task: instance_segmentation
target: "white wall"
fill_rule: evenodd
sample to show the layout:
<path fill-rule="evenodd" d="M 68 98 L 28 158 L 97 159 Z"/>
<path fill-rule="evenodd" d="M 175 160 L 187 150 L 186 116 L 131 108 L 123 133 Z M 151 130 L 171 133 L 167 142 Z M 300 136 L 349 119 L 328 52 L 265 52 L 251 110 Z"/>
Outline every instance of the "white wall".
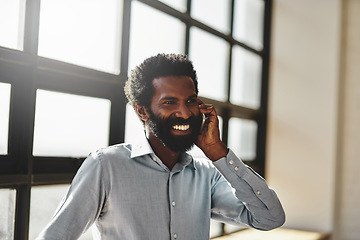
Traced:
<path fill-rule="evenodd" d="M 360 0 L 348 0 L 343 2 L 343 25 L 341 65 L 340 84 L 339 132 L 338 157 L 336 185 L 336 204 L 334 220 L 334 240 L 358 240 L 360 237 L 360 139 Z"/>
<path fill-rule="evenodd" d="M 287 216 L 285 227 L 301 229 L 331 232 L 334 240 L 358 240 L 360 235 L 360 82 L 360 0 L 274 0 L 273 27 L 270 74 L 270 86 L 267 167 L 267 178 L 271 186 L 275 188 L 284 206 Z"/>
<path fill-rule="evenodd" d="M 337 151 L 337 137 L 338 91 L 341 20 L 341 13 L 340 0 L 273 0 L 272 42 L 270 66 L 269 119 L 267 146 L 267 169 L 266 176 L 270 184 L 277 192 L 284 206 L 287 216 L 286 227 L 331 232 L 333 227 L 336 155 Z"/>

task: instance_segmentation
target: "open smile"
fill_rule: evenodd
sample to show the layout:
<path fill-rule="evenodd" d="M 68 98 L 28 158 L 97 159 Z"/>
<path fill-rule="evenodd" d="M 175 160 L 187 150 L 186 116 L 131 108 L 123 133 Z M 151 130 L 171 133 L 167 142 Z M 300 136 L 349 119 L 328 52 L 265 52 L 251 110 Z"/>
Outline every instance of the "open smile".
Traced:
<path fill-rule="evenodd" d="M 174 130 L 185 131 L 189 130 L 190 126 L 189 124 L 185 124 L 183 125 L 173 125 L 173 127 L 172 127 Z"/>

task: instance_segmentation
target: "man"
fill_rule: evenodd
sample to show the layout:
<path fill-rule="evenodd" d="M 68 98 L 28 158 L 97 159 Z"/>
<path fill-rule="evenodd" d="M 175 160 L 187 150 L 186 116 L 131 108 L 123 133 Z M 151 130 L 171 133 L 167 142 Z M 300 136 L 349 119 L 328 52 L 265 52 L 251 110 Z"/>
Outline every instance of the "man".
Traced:
<path fill-rule="evenodd" d="M 284 211 L 274 191 L 270 189 L 261 177 L 241 162 L 225 145 L 220 139 L 217 114 L 213 106 L 202 102 L 198 97 L 197 77 L 192 64 L 185 56 L 172 54 L 160 54 L 146 60 L 133 70 L 125 86 L 125 94 L 144 125 L 145 136 L 143 140 L 136 144 L 121 144 L 102 149 L 89 155 L 77 173 L 67 194 L 49 224 L 40 235 L 38 239 L 76 239 L 94 223 L 96 239 L 157 240 L 173 239 L 196 240 L 209 239 L 210 218 L 234 224 L 244 224 L 257 229 L 268 230 L 281 226 L 285 219 Z M 209 160 L 195 160 L 186 152 L 195 144 L 202 150 Z"/>

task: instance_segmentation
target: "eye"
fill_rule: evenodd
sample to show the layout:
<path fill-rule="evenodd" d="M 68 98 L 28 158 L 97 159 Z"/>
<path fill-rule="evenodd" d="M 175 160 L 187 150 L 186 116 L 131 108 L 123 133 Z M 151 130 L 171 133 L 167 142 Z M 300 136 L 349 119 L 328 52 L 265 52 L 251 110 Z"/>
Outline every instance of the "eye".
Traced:
<path fill-rule="evenodd" d="M 187 103 L 189 104 L 193 104 L 197 102 L 196 99 L 188 99 Z"/>
<path fill-rule="evenodd" d="M 175 103 L 173 102 L 175 101 L 168 100 L 166 101 L 165 101 L 161 104 L 168 105 Z"/>

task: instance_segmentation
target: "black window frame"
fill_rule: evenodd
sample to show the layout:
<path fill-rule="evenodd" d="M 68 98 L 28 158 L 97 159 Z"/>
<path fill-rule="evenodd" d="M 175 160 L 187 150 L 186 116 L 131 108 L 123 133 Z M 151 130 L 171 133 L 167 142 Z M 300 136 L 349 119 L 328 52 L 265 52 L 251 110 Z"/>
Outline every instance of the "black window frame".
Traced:
<path fill-rule="evenodd" d="M 151 0 L 124 0 L 122 22 L 120 73 L 116 75 L 98 71 L 42 57 L 37 55 L 40 11 L 40 0 L 26 0 L 25 18 L 24 45 L 22 51 L 0 47 L 0 82 L 11 84 L 11 90 L 8 143 L 8 155 L 0 155 L 0 188 L 10 188 L 16 190 L 16 202 L 14 239 L 28 239 L 30 202 L 31 187 L 35 186 L 70 183 L 77 170 L 85 158 L 55 157 L 40 157 L 32 155 L 34 129 L 36 89 L 42 89 L 109 99 L 111 104 L 110 130 L 109 145 L 124 142 L 126 101 L 123 92 L 123 87 L 128 75 L 128 61 L 131 5 L 132 1 L 138 1 L 178 19 L 185 23 L 186 27 L 184 53 L 189 54 L 190 28 L 194 26 L 219 37 L 228 42 L 230 46 L 228 57 L 229 64 L 227 83 L 230 87 L 231 71 L 232 47 L 239 46 L 261 57 L 262 61 L 261 86 L 261 97 L 259 109 L 253 109 L 233 104 L 229 100 L 222 102 L 207 98 L 201 98 L 206 102 L 213 104 L 223 120 L 223 141 L 227 143 L 228 122 L 231 117 L 253 120 L 258 124 L 256 151 L 256 158 L 251 161 L 243 160 L 261 175 L 265 176 L 266 138 L 270 43 L 271 21 L 272 0 L 264 0 L 263 49 L 259 51 L 232 37 L 232 23 L 230 34 L 224 34 L 191 17 L 191 0 L 187 0 L 187 11 L 183 13 L 159 1 Z M 234 14 L 234 5 L 236 0 L 231 0 L 231 22 L 233 22 Z"/>

